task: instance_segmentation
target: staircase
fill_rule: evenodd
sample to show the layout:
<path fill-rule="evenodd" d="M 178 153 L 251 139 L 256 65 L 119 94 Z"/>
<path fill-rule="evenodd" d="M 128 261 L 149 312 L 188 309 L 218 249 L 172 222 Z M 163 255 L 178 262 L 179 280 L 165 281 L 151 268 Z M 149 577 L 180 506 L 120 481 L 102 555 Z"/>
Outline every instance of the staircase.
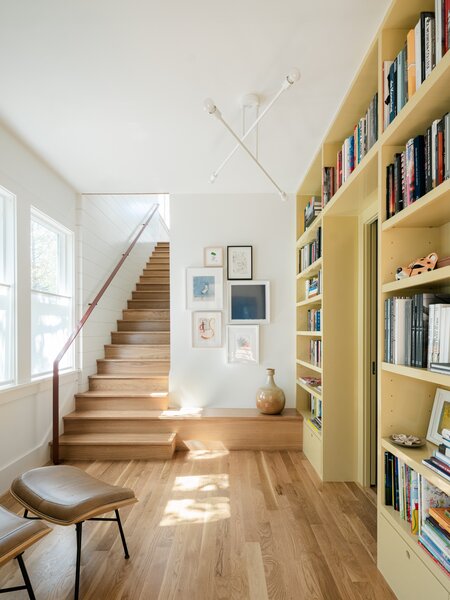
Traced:
<path fill-rule="evenodd" d="M 118 460 L 141 459 L 166 459 L 171 457 L 175 449 L 175 432 L 150 432 L 145 423 L 156 420 L 168 406 L 168 376 L 170 368 L 170 250 L 169 242 L 159 242 L 144 269 L 121 320 L 117 321 L 117 331 L 111 333 L 111 344 L 105 346 L 105 357 L 97 361 L 97 374 L 89 376 L 89 391 L 75 395 L 75 411 L 64 417 L 64 433 L 60 438 L 60 457 L 67 460 Z"/>

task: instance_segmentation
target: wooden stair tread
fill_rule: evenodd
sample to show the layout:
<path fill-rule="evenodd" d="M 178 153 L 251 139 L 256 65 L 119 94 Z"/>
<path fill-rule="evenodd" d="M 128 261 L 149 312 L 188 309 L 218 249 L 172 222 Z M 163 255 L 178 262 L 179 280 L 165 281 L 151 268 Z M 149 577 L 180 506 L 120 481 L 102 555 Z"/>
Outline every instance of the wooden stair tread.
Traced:
<path fill-rule="evenodd" d="M 152 348 L 157 347 L 166 348 L 170 348 L 170 344 L 165 344 L 159 343 L 161 344 L 133 344 L 132 346 L 135 348 Z M 129 348 L 131 344 L 106 344 L 104 345 L 110 348 Z"/>
<path fill-rule="evenodd" d="M 170 362 L 170 358 L 164 359 L 166 358 L 104 358 L 100 359 L 97 359 L 97 361 L 108 362 L 129 363 L 128 362 L 146 363 L 165 362 Z"/>
<path fill-rule="evenodd" d="M 206 409 L 198 413 L 194 408 L 191 414 L 188 410 L 169 409 L 167 410 L 108 410 L 74 411 L 63 418 L 103 419 L 130 418 L 128 419 L 139 418 L 166 420 L 178 420 L 182 419 L 208 421 L 240 420 L 271 421 L 297 421 L 301 422 L 304 418 L 294 409 L 285 409 L 282 415 L 265 415 L 261 413 L 256 409 Z"/>
<path fill-rule="evenodd" d="M 89 378 L 102 379 L 152 379 L 167 378 L 167 375 L 159 375 L 153 374 L 149 375 L 143 374 L 133 374 L 129 375 L 125 374 L 94 374 L 89 376 Z"/>
<path fill-rule="evenodd" d="M 98 410 L 76 410 L 64 416 L 64 420 L 81 419 L 88 419 L 92 420 L 101 419 L 101 420 L 108 419 L 112 420 L 117 419 L 121 420 L 128 419 L 140 419 L 138 420 L 147 419 L 159 419 L 165 411 L 155 410 L 147 409 L 149 410 L 104 410 L 100 409 Z"/>
<path fill-rule="evenodd" d="M 59 439 L 60 445 L 112 445 L 116 446 L 121 445 L 145 445 L 149 446 L 172 445 L 176 434 L 174 433 L 148 433 L 144 434 L 140 433 L 116 433 L 112 434 L 98 433 L 87 433 L 83 434 L 63 434 Z"/>
<path fill-rule="evenodd" d="M 124 397 L 129 398 L 154 398 L 167 397 L 169 392 L 132 392 L 134 391 L 126 392 L 121 391 L 117 392 L 113 390 L 111 391 L 88 391 L 80 393 L 75 394 L 75 397 L 80 398 L 120 398 Z"/>

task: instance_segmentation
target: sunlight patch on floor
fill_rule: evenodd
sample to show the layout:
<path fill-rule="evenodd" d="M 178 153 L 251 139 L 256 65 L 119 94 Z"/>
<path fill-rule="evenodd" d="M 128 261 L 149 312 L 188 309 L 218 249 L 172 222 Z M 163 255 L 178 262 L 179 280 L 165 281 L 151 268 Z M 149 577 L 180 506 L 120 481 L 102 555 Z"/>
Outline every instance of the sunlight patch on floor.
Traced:
<path fill-rule="evenodd" d="M 169 500 L 166 506 L 163 518 L 160 523 L 160 526 L 174 526 L 184 524 L 201 524 L 214 522 L 230 518 L 230 502 L 228 497 L 209 497 L 201 500 L 186 498 L 175 500 Z"/>
<path fill-rule="evenodd" d="M 177 476 L 174 483 L 173 492 L 181 492 L 196 491 L 207 492 L 225 490 L 229 488 L 229 478 L 228 474 L 212 474 L 208 475 Z"/>
<path fill-rule="evenodd" d="M 180 418 L 197 417 L 201 415 L 204 409 L 200 407 L 192 407 L 194 408 L 184 407 L 186 408 L 174 409 L 168 409 L 161 412 L 160 419 L 169 418 Z"/>

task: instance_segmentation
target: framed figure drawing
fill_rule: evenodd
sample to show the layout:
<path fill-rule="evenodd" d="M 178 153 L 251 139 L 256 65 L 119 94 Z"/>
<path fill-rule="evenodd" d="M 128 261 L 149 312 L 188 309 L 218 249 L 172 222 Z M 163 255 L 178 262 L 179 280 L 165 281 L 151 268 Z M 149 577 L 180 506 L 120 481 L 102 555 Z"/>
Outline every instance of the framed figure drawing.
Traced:
<path fill-rule="evenodd" d="M 251 280 L 253 276 L 252 261 L 252 246 L 227 246 L 227 280 Z"/>
<path fill-rule="evenodd" d="M 265 324 L 270 322 L 270 283 L 267 281 L 250 281 L 246 282 L 230 282 L 228 285 L 228 297 L 229 319 L 229 324 Z"/>
<path fill-rule="evenodd" d="M 186 308 L 192 310 L 209 310 L 222 309 L 223 305 L 223 268 L 188 268 L 186 271 Z"/>
<path fill-rule="evenodd" d="M 445 429 L 450 430 L 450 390 L 445 390 L 438 387 L 436 390 L 432 412 L 427 433 L 427 440 L 437 445 L 442 444 L 442 431 Z"/>
<path fill-rule="evenodd" d="M 227 326 L 227 363 L 254 364 L 259 364 L 259 327 L 256 325 L 241 325 L 237 326 Z"/>
<path fill-rule="evenodd" d="M 192 347 L 197 348 L 217 348 L 222 346 L 222 312 L 192 312 Z"/>
<path fill-rule="evenodd" d="M 223 267 L 223 247 L 208 247 L 204 249 L 204 267 Z"/>

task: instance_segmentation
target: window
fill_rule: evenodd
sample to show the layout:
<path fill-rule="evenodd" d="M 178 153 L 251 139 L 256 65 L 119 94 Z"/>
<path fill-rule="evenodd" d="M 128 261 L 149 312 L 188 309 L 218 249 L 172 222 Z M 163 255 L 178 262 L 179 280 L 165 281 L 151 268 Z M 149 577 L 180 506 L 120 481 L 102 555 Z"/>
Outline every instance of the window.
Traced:
<path fill-rule="evenodd" d="M 73 323 L 73 234 L 61 225 L 45 216 L 36 209 L 32 209 L 31 221 L 31 365 L 33 377 L 49 374 L 52 370 L 54 360 L 66 341 L 71 332 Z M 73 352 L 69 351 L 60 364 L 60 369 L 70 369 L 73 365 Z"/>
<path fill-rule="evenodd" d="M 15 257 L 15 197 L 5 189 L 0 186 L 0 386 L 14 383 L 15 377 Z"/>

